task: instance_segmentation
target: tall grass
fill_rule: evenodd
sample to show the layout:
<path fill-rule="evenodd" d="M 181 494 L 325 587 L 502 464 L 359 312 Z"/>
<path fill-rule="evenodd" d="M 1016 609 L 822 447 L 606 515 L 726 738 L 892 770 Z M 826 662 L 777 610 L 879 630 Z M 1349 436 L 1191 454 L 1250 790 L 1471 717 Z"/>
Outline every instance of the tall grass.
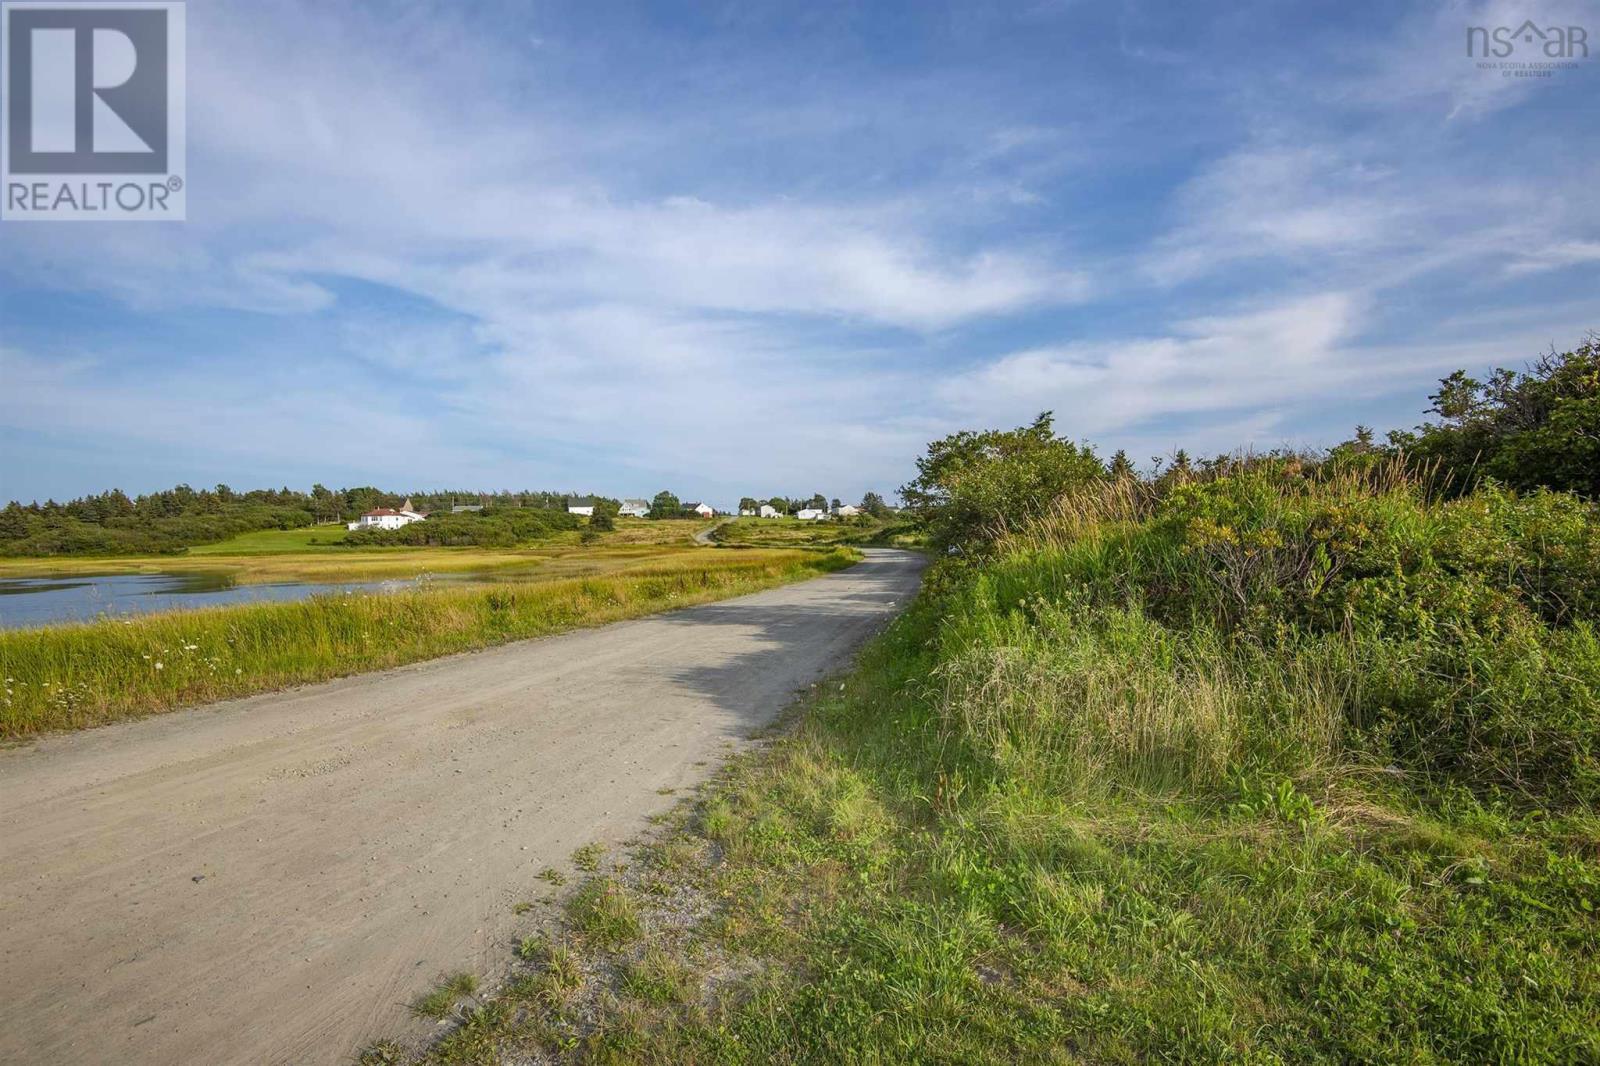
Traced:
<path fill-rule="evenodd" d="M 47 730 L 81 728 L 186 705 L 385 667 L 744 593 L 849 566 L 855 557 L 846 552 L 769 551 L 722 555 L 705 552 L 644 564 L 612 574 L 541 583 L 411 591 L 382 595 L 325 595 L 294 603 L 232 606 L 27 630 L 0 631 L 0 737 L 19 737 Z"/>
<path fill-rule="evenodd" d="M 1175 634 L 1135 609 L 1110 609 L 1093 614 L 1041 604 L 1032 620 L 998 624 L 988 637 L 953 654 L 938 667 L 940 723 L 947 739 L 962 744 L 1004 781 L 1079 797 L 1108 787 L 1166 790 L 1221 787 L 1237 767 L 1256 765 L 1296 773 L 1327 764 L 1338 754 L 1346 704 L 1340 657 L 1328 646 L 1276 658 L 1255 647 L 1234 651 L 1214 630 Z"/>

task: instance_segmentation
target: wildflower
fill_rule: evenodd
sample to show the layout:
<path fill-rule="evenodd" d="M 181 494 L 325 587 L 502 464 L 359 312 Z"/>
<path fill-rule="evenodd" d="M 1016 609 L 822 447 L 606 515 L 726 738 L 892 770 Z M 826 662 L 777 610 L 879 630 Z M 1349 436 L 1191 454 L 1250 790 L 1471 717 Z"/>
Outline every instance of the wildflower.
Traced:
<path fill-rule="evenodd" d="M 160 661 L 155 661 L 154 666 L 155 670 L 159 671 L 164 669 L 164 664 Z"/>

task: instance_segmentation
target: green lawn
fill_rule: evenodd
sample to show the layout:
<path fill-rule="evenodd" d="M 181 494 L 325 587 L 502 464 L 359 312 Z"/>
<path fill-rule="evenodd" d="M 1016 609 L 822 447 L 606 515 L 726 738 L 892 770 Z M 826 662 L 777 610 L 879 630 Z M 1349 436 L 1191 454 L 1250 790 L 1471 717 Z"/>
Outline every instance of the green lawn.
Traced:
<path fill-rule="evenodd" d="M 334 547 L 343 543 L 349 530 L 343 525 L 326 525 L 287 530 L 266 530 L 247 533 L 216 543 L 191 546 L 186 553 L 191 556 L 248 555 L 300 552 Z"/>

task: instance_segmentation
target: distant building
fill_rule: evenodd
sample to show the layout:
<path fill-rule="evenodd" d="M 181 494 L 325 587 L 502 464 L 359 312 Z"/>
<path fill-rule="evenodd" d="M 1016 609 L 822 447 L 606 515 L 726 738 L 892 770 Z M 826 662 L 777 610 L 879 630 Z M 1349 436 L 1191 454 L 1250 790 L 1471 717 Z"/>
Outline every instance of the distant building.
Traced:
<path fill-rule="evenodd" d="M 827 516 L 827 512 L 821 509 L 815 508 L 805 508 L 798 511 L 795 515 L 796 518 L 803 521 L 819 520 Z"/>
<path fill-rule="evenodd" d="M 452 514 L 475 512 L 480 512 L 484 509 L 483 505 L 454 505 L 450 508 Z"/>
<path fill-rule="evenodd" d="M 379 508 L 362 514 L 356 521 L 347 524 L 347 529 L 351 531 L 367 529 L 381 529 L 388 530 L 397 529 L 416 521 L 422 521 L 428 517 L 428 513 L 415 511 L 411 500 L 407 498 L 399 509 Z"/>
<path fill-rule="evenodd" d="M 759 517 L 764 518 L 777 518 L 782 517 L 782 512 L 768 504 L 761 504 L 758 510 Z"/>
<path fill-rule="evenodd" d="M 576 497 L 566 499 L 566 510 L 568 514 L 580 515 L 588 517 L 594 515 L 595 501 L 593 497 Z"/>
<path fill-rule="evenodd" d="M 702 502 L 692 502 L 683 504 L 685 510 L 692 511 L 706 518 L 713 517 L 716 513 L 714 509 L 708 505 Z"/>
<path fill-rule="evenodd" d="M 640 499 L 624 499 L 618 513 L 622 516 L 642 518 L 648 516 L 650 508 L 650 502 Z"/>
<path fill-rule="evenodd" d="M 862 513 L 861 509 L 857 506 L 845 504 L 836 509 L 835 514 L 840 517 L 851 517 L 856 516 Z"/>

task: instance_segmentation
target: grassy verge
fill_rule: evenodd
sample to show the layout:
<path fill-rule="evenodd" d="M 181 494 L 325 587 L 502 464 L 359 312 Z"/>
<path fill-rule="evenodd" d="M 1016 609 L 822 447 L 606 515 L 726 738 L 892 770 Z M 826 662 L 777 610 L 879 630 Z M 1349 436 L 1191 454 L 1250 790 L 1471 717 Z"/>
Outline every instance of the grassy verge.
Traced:
<path fill-rule="evenodd" d="M 1593 587 L 1593 516 L 1561 500 L 1486 495 L 1441 506 L 1410 491 L 1351 483 L 1289 488 L 1245 481 L 1177 492 L 1161 504 L 1079 502 L 977 564 L 938 564 L 920 601 L 865 652 L 856 671 L 810 703 L 793 732 L 732 765 L 623 869 L 598 870 L 498 994 L 462 1010 L 453 1034 L 418 1055 L 432 1064 L 514 1061 L 539 1053 L 576 1053 L 597 1062 L 1600 1062 L 1600 822 L 1594 806 L 1600 658 L 1584 604 Z"/>
<path fill-rule="evenodd" d="M 849 552 L 684 552 L 665 558 L 635 558 L 632 564 L 603 575 L 538 583 L 423 590 L 385 595 L 322 596 L 296 603 L 236 606 L 0 633 L 0 737 L 21 737 L 46 730 L 80 728 L 196 703 L 408 663 L 451 653 L 736 595 L 843 568 L 855 560 Z"/>

